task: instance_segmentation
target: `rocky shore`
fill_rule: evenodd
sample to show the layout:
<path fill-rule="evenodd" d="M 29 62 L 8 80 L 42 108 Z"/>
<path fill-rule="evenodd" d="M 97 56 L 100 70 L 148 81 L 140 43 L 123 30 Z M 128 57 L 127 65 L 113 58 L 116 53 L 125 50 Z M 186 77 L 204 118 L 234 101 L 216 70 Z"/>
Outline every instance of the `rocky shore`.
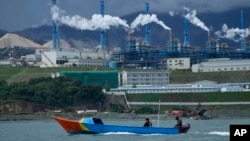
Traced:
<path fill-rule="evenodd" d="M 52 120 L 52 116 L 54 115 L 71 118 L 75 119 L 79 119 L 83 117 L 96 117 L 104 119 L 118 119 L 116 120 L 125 119 L 143 119 L 147 117 L 151 118 L 152 119 L 157 119 L 159 115 L 155 114 L 146 114 L 148 115 L 141 114 L 121 113 L 101 112 L 103 113 L 99 113 L 91 115 L 92 114 L 86 115 L 78 115 L 70 113 L 66 113 L 54 114 L 53 113 L 49 114 L 44 114 L 24 115 L 0 115 L 0 121 L 12 121 L 31 120 Z M 223 109 L 219 110 L 207 111 L 204 115 L 205 118 L 203 119 L 221 119 L 240 118 L 250 118 L 250 110 L 234 110 L 226 109 Z M 160 117 L 160 119 L 173 119 L 173 116 L 171 115 L 167 116 L 163 114 L 161 114 Z M 191 118 L 195 119 L 196 118 L 191 117 L 187 117 L 187 118 Z M 201 119 L 202 118 L 198 118 L 196 119 Z"/>

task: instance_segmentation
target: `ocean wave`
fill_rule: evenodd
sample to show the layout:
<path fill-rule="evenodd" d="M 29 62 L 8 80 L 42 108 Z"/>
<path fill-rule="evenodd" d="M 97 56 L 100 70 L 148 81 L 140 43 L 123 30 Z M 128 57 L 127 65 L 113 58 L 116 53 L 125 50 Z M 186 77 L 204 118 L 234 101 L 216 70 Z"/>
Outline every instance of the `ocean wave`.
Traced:
<path fill-rule="evenodd" d="M 208 134 L 215 135 L 228 136 L 230 135 L 230 133 L 225 131 L 211 131 L 213 132 L 209 132 Z"/>
<path fill-rule="evenodd" d="M 136 133 L 126 132 L 109 132 L 107 133 L 102 134 L 105 135 L 130 135 L 131 134 L 132 135 Z"/>
<path fill-rule="evenodd" d="M 135 133 L 127 132 L 109 132 L 107 133 L 103 133 L 103 135 L 139 135 Z M 159 134 L 155 133 L 157 134 L 139 134 L 143 136 L 154 136 L 165 135 L 163 134 Z"/>

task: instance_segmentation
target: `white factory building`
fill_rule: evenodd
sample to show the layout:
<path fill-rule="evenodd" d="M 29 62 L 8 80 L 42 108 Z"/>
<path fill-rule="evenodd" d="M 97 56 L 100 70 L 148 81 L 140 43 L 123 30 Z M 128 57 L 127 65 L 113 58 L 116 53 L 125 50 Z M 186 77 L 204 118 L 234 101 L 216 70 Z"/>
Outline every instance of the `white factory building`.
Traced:
<path fill-rule="evenodd" d="M 41 61 L 42 59 L 40 54 L 29 54 L 25 56 L 23 56 L 22 55 L 21 60 L 26 61 L 29 66 L 38 66 L 38 68 L 41 64 Z"/>
<path fill-rule="evenodd" d="M 108 67 L 108 61 L 110 57 L 110 54 L 106 52 L 102 52 L 86 51 L 72 51 L 58 50 L 52 49 L 48 51 L 40 50 L 42 60 L 41 68 L 48 67 L 54 67 L 71 66 L 75 66 L 73 65 L 80 66 L 103 66 L 107 65 Z"/>
<path fill-rule="evenodd" d="M 211 59 L 207 61 L 209 62 L 202 62 L 198 64 L 193 64 L 192 67 L 192 72 L 196 73 L 199 72 L 214 72 L 231 71 L 241 71 L 250 70 L 250 59 L 238 60 L 231 60 L 227 58 L 223 58 L 221 59 Z"/>
<path fill-rule="evenodd" d="M 150 93 L 193 93 L 197 93 L 216 92 L 238 92 L 249 91 L 250 83 L 232 83 L 212 84 L 202 84 L 204 83 L 199 84 L 195 83 L 197 84 L 183 84 L 177 85 L 157 86 L 138 86 L 135 88 L 134 88 L 131 86 L 123 86 L 116 88 L 111 89 L 110 92 L 111 93 L 124 94 L 124 93 L 133 94 L 138 94 L 143 93 L 141 94 Z"/>
<path fill-rule="evenodd" d="M 170 70 L 175 70 L 186 69 L 190 69 L 190 58 L 186 57 L 182 57 L 184 58 L 168 58 L 162 59 L 160 63 L 161 63 L 162 66 L 166 66 L 165 68 L 169 69 Z"/>
<path fill-rule="evenodd" d="M 138 86 L 142 85 L 155 86 L 165 86 L 169 84 L 169 72 L 165 70 L 139 70 L 137 71 L 124 71 L 120 72 L 118 77 L 119 81 L 119 86 Z"/>

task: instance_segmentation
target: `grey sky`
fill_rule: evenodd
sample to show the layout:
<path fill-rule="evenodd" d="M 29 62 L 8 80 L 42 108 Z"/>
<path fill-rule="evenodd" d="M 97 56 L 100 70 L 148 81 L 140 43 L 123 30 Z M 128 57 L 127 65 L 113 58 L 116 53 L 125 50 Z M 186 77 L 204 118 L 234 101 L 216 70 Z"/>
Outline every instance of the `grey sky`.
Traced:
<path fill-rule="evenodd" d="M 170 11 L 178 11 L 182 10 L 184 3 L 189 3 L 191 9 L 196 9 L 198 13 L 205 12 L 223 12 L 231 9 L 243 7 L 250 7 L 250 3 L 249 0 L 105 0 L 105 13 L 114 16 L 120 16 L 139 11 L 143 11 L 145 2 L 149 2 L 151 12 L 155 11 L 168 13 Z M 20 30 L 24 29 L 28 27 L 37 26 L 41 25 L 45 23 L 50 23 L 51 18 L 50 13 L 51 0 L 0 0 L 0 29 L 11 31 Z M 90 18 L 92 14 L 99 13 L 99 0 L 57 0 L 57 5 L 62 9 L 66 11 L 68 15 L 75 15 L 77 14 L 83 17 Z"/>

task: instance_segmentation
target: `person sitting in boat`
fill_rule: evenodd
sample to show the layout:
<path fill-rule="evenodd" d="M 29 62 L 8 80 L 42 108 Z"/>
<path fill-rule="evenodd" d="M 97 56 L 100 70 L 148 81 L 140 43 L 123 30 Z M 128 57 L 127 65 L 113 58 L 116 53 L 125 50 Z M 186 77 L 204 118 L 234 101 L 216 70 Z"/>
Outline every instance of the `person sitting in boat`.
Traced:
<path fill-rule="evenodd" d="M 150 122 L 149 118 L 145 118 L 144 128 L 145 127 L 152 127 L 152 123 Z"/>
<path fill-rule="evenodd" d="M 182 120 L 178 117 L 180 116 L 176 116 L 175 118 L 177 122 L 178 123 L 174 126 L 178 128 L 181 127 L 182 127 Z"/>

